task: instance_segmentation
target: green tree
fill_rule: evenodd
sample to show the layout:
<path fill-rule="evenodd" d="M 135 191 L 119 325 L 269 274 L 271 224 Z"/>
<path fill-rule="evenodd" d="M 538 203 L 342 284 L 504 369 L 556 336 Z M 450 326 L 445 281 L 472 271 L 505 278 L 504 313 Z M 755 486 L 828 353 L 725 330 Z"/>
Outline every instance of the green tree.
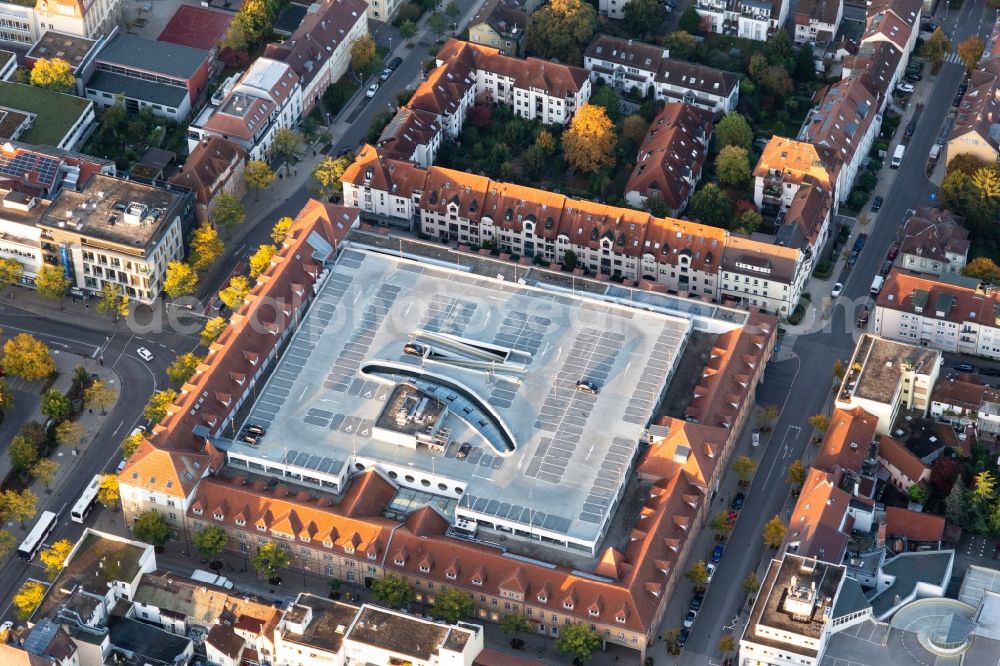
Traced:
<path fill-rule="evenodd" d="M 613 124 L 602 107 L 585 103 L 576 113 L 568 130 L 563 133 L 562 138 L 564 155 L 568 164 L 574 168 L 587 173 L 592 173 L 614 165 L 614 148 L 616 140 Z"/>
<path fill-rule="evenodd" d="M 724 663 L 727 661 L 729 654 L 735 651 L 735 642 L 732 634 L 724 634 L 720 639 L 717 645 L 717 650 L 722 654 Z"/>
<path fill-rule="evenodd" d="M 111 473 L 101 475 L 97 497 L 97 501 L 105 507 L 117 509 L 120 499 L 120 489 L 118 479 L 116 475 Z"/>
<path fill-rule="evenodd" d="M 689 3 L 680 17 L 678 23 L 679 29 L 692 35 L 697 34 L 702 32 L 702 23 L 701 18 L 696 10 L 694 5 Z"/>
<path fill-rule="evenodd" d="M 54 480 L 59 468 L 59 464 L 53 460 L 46 458 L 40 458 L 31 468 L 30 475 L 34 478 L 42 482 L 48 492 L 52 482 Z"/>
<path fill-rule="evenodd" d="M 193 232 L 190 243 L 189 259 L 192 267 L 197 271 L 203 271 L 213 264 L 223 253 L 224 245 L 212 225 L 205 224 L 200 226 Z"/>
<path fill-rule="evenodd" d="M 543 6 L 531 15 L 528 33 L 527 49 L 534 55 L 546 59 L 556 59 L 565 64 L 577 65 L 582 64 L 582 52 L 592 38 L 597 26 L 597 13 L 593 6 L 581 0 L 554 0 Z"/>
<path fill-rule="evenodd" d="M 631 0 L 624 6 L 624 22 L 633 35 L 640 37 L 652 33 L 657 30 L 664 17 L 663 9 L 658 0 Z"/>
<path fill-rule="evenodd" d="M 250 277 L 255 280 L 261 276 L 270 266 L 273 258 L 277 252 L 277 248 L 273 245 L 269 244 L 262 244 L 249 259 L 250 271 Z"/>
<path fill-rule="evenodd" d="M 45 595 L 46 588 L 42 583 L 28 579 L 20 588 L 13 598 L 13 604 L 17 610 L 16 616 L 20 620 L 25 620 L 32 615 L 41 603 Z"/>
<path fill-rule="evenodd" d="M 245 218 L 245 210 L 239 198 L 227 192 L 222 192 L 215 197 L 212 203 L 210 216 L 213 222 L 226 230 L 226 235 L 227 239 L 230 237 L 231 231 L 234 227 L 244 222 Z"/>
<path fill-rule="evenodd" d="M 20 333 L 4 343 L 3 350 L 3 365 L 6 372 L 12 376 L 19 377 L 28 381 L 35 381 L 43 379 L 51 375 L 55 370 L 55 363 L 47 346 L 28 333 Z"/>
<path fill-rule="evenodd" d="M 721 148 L 732 146 L 742 148 L 748 152 L 751 147 L 754 136 L 753 130 L 745 118 L 736 111 L 731 111 L 725 115 L 715 128 L 715 136 L 717 144 Z"/>
<path fill-rule="evenodd" d="M 912 484 L 907 490 L 907 496 L 910 502 L 922 505 L 926 503 L 929 494 L 927 488 L 920 484 Z"/>
<path fill-rule="evenodd" d="M 472 596 L 468 593 L 449 587 L 444 587 L 435 593 L 435 599 L 432 609 L 433 614 L 449 623 L 453 624 L 470 615 L 475 606 Z"/>
<path fill-rule="evenodd" d="M 14 259 L 8 258 L 0 258 L 0 291 L 6 292 L 10 286 L 18 284 L 23 276 L 24 268 L 24 264 Z"/>
<path fill-rule="evenodd" d="M 108 281 L 104 281 L 96 307 L 100 312 L 114 316 L 116 320 L 120 316 L 126 316 L 128 313 L 129 297 L 123 293 L 121 286 L 115 283 Z"/>
<path fill-rule="evenodd" d="M 568 249 L 564 251 L 561 263 L 566 271 L 573 271 L 576 267 L 578 263 L 578 260 L 577 256 L 573 250 Z"/>
<path fill-rule="evenodd" d="M 373 74 L 379 64 L 377 56 L 377 45 L 374 39 L 369 33 L 366 33 L 353 41 L 350 46 L 350 56 L 351 54 L 350 66 L 354 72 L 363 77 Z"/>
<path fill-rule="evenodd" d="M 12 466 L 15 471 L 25 471 L 31 468 L 39 459 L 40 455 L 38 443 L 33 441 L 24 435 L 18 434 L 13 437 L 8 446 L 8 453 Z"/>
<path fill-rule="evenodd" d="M 251 288 L 247 277 L 241 275 L 237 275 L 232 277 L 227 287 L 219 291 L 219 297 L 226 306 L 234 310 L 238 310 L 246 300 L 250 292 Z"/>
<path fill-rule="evenodd" d="M 793 486 L 801 486 L 806 479 L 807 473 L 807 469 L 801 460 L 794 460 L 789 466 L 786 475 L 786 483 Z"/>
<path fill-rule="evenodd" d="M 809 424 L 817 430 L 825 434 L 829 428 L 830 420 L 826 415 L 819 414 L 808 417 Z"/>
<path fill-rule="evenodd" d="M 987 257 L 976 257 L 969 261 L 961 271 L 962 275 L 969 277 L 973 277 L 987 283 L 994 284 L 1000 283 L 1000 267 L 991 259 Z"/>
<path fill-rule="evenodd" d="M 692 34 L 683 30 L 677 30 L 667 35 L 662 39 L 662 43 L 665 48 L 669 50 L 670 57 L 674 59 L 687 60 L 691 58 L 695 53 L 698 46 L 698 42 Z"/>
<path fill-rule="evenodd" d="M 400 34 L 404 40 L 409 40 L 413 38 L 417 31 L 416 23 L 410 19 L 406 19 L 401 22 L 399 28 Z"/>
<path fill-rule="evenodd" d="M 290 564 L 290 557 L 285 549 L 273 542 L 269 542 L 262 545 L 253 556 L 250 561 L 253 567 L 258 573 L 269 581 L 274 581 L 278 579 L 278 575 L 281 570 L 287 568 Z"/>
<path fill-rule="evenodd" d="M 537 135 L 535 139 L 535 145 L 548 155 L 553 154 L 557 148 L 557 144 L 555 138 L 551 132 L 547 130 L 542 130 Z"/>
<path fill-rule="evenodd" d="M 198 366 L 203 359 L 189 352 L 177 356 L 166 369 L 166 373 L 171 382 L 176 386 L 180 386 L 187 382 L 193 375 Z"/>
<path fill-rule="evenodd" d="M 281 246 L 284 242 L 294 221 L 289 217 L 282 217 L 277 221 L 272 229 L 271 236 L 272 239 L 276 245 Z"/>
<path fill-rule="evenodd" d="M 586 663 L 601 646 L 602 641 L 596 631 L 590 628 L 589 624 L 579 622 L 577 623 L 563 625 L 555 642 L 556 649 L 560 652 L 571 656 L 580 663 Z"/>
<path fill-rule="evenodd" d="M 45 264 L 40 267 L 36 276 L 35 283 L 38 291 L 41 296 L 53 300 L 58 300 L 64 297 L 70 288 L 70 279 L 65 275 L 65 270 L 61 265 L 53 266 Z"/>
<path fill-rule="evenodd" d="M 86 434 L 85 428 L 77 421 L 72 421 L 68 420 L 62 422 L 56 427 L 55 436 L 57 443 L 63 446 L 72 447 L 75 451 Z"/>
<path fill-rule="evenodd" d="M 752 476 L 757 464 L 748 456 L 742 455 L 734 460 L 731 466 L 731 470 L 736 473 L 740 481 L 745 482 Z"/>
<path fill-rule="evenodd" d="M 749 236 L 757 230 L 763 223 L 763 219 L 760 213 L 752 206 L 739 212 L 732 222 L 731 231 Z"/>
<path fill-rule="evenodd" d="M 9 555 L 13 553 L 18 544 L 18 540 L 9 530 L 0 530 L 0 559 L 6 559 Z"/>
<path fill-rule="evenodd" d="M 303 143 L 303 136 L 298 132 L 289 128 L 281 128 L 275 131 L 270 151 L 271 155 L 276 159 L 287 164 L 287 163 L 292 162 L 297 158 Z"/>
<path fill-rule="evenodd" d="M 664 201 L 660 195 L 656 194 L 647 198 L 645 204 L 645 208 L 652 216 L 661 218 L 668 217 L 671 212 L 669 205 Z"/>
<path fill-rule="evenodd" d="M 775 516 L 764 525 L 762 536 L 765 545 L 773 549 L 779 548 L 785 537 L 786 531 L 786 527 L 778 516 Z"/>
<path fill-rule="evenodd" d="M 959 43 L 956 49 L 957 55 L 966 67 L 967 73 L 970 74 L 975 70 L 983 54 L 985 46 L 983 41 L 977 34 L 972 34 L 966 39 Z"/>
<path fill-rule="evenodd" d="M 70 63 L 60 57 L 56 57 L 51 59 L 39 58 L 31 69 L 30 78 L 30 84 L 34 86 L 64 93 L 72 91 L 75 86 L 76 80 Z"/>
<path fill-rule="evenodd" d="M 245 0 L 234 16 L 223 43 L 226 46 L 235 50 L 245 50 L 266 40 L 271 35 L 273 21 L 276 17 L 277 3 L 272 0 Z"/>
<path fill-rule="evenodd" d="M 224 318 L 218 316 L 206 321 L 205 325 L 200 334 L 200 341 L 203 346 L 208 347 L 221 335 L 227 324 Z"/>
<path fill-rule="evenodd" d="M 726 511 L 720 511 L 713 516 L 709 524 L 710 529 L 716 532 L 723 533 L 728 533 L 734 526 L 733 522 Z"/>
<path fill-rule="evenodd" d="M 133 533 L 136 539 L 152 545 L 161 549 L 171 539 L 174 531 L 163 514 L 155 511 L 146 511 L 137 516 L 133 525 Z"/>
<path fill-rule="evenodd" d="M 209 526 L 195 534 L 193 541 L 196 549 L 206 557 L 215 559 L 224 552 L 228 544 L 228 535 L 225 530 L 217 526 Z"/>
<path fill-rule="evenodd" d="M 743 186 L 750 178 L 751 172 L 748 152 L 745 148 L 728 145 L 723 147 L 716 159 L 716 172 L 720 181 L 726 184 L 734 186 Z"/>
<path fill-rule="evenodd" d="M 198 276 L 196 271 L 188 264 L 181 261 L 173 260 L 168 263 L 164 281 L 164 290 L 166 294 L 172 298 L 178 298 L 184 296 L 191 295 L 197 289 L 198 283 Z"/>
<path fill-rule="evenodd" d="M 796 54 L 795 61 L 794 78 L 796 82 L 806 84 L 810 83 L 816 78 L 816 62 L 812 47 L 803 44 L 798 50 Z"/>
<path fill-rule="evenodd" d="M 934 31 L 931 37 L 924 41 L 919 51 L 920 55 L 928 60 L 936 70 L 941 65 L 945 57 L 951 50 L 951 43 L 945 35 L 941 28 L 937 27 Z"/>
<path fill-rule="evenodd" d="M 9 385 L 5 379 L 0 378 L 0 410 L 5 410 L 10 408 L 14 403 L 14 395 Z"/>
<path fill-rule="evenodd" d="M 765 67 L 756 81 L 772 96 L 778 98 L 785 97 L 792 93 L 794 89 L 794 84 L 785 67 L 778 65 Z"/>
<path fill-rule="evenodd" d="M 145 418 L 154 423 L 159 423 L 166 415 L 168 409 L 176 399 L 177 393 L 172 389 L 166 389 L 160 391 L 154 392 L 150 397 L 144 409 L 143 414 Z"/>
<path fill-rule="evenodd" d="M 137 433 L 134 435 L 129 435 L 124 438 L 120 446 L 121 448 L 123 457 L 127 459 L 131 457 L 139 447 L 141 445 L 144 435 L 143 433 Z"/>
<path fill-rule="evenodd" d="M 532 630 L 532 625 L 524 616 L 512 613 L 502 616 L 500 624 L 501 630 L 506 634 L 514 635 L 515 641 L 520 633 L 526 633 Z"/>
<path fill-rule="evenodd" d="M 612 124 L 616 123 L 620 118 L 620 98 L 618 94 L 612 87 L 604 85 L 595 88 L 588 102 L 591 106 L 597 106 L 603 108 L 607 117 L 611 120 Z"/>
<path fill-rule="evenodd" d="M 780 414 L 780 409 L 778 405 L 774 404 L 768 404 L 761 407 L 757 415 L 757 424 L 759 428 L 766 429 L 771 429 L 776 421 Z"/>
<path fill-rule="evenodd" d="M 834 379 L 839 381 L 843 378 L 846 369 L 844 363 L 841 359 L 838 359 L 834 362 L 832 371 Z"/>
<path fill-rule="evenodd" d="M 755 572 L 750 572 L 742 582 L 741 587 L 744 592 L 751 595 L 756 594 L 760 587 L 760 583 Z"/>
<path fill-rule="evenodd" d="M 685 574 L 686 578 L 694 585 L 696 589 L 702 589 L 707 584 L 709 573 L 705 562 L 701 560 L 697 560 Z"/>
<path fill-rule="evenodd" d="M 371 588 L 374 598 L 382 604 L 395 609 L 401 609 L 407 607 L 415 597 L 415 593 L 412 587 L 400 576 L 394 573 L 389 573 L 383 578 L 373 581 Z"/>
<path fill-rule="evenodd" d="M 107 406 L 114 403 L 117 399 L 118 395 L 117 391 L 109 386 L 102 380 L 99 379 L 92 382 L 84 392 L 84 402 L 89 408 L 98 407 L 103 415 Z"/>
<path fill-rule="evenodd" d="M 67 558 L 73 549 L 73 543 L 65 538 L 54 543 L 48 548 L 42 550 L 39 554 L 40 559 L 45 568 L 49 580 L 53 582 L 64 566 Z"/>
<path fill-rule="evenodd" d="M 427 26 L 435 36 L 439 38 L 445 33 L 449 26 L 449 22 L 445 16 L 438 12 L 433 12 L 427 21 Z"/>
<path fill-rule="evenodd" d="M 259 160 L 249 160 L 244 170 L 244 175 L 246 186 L 255 191 L 255 200 L 259 200 L 259 194 L 261 190 L 266 189 L 271 186 L 276 179 L 276 175 L 266 162 Z"/>
<path fill-rule="evenodd" d="M 954 483 L 945 501 L 945 516 L 947 521 L 958 526 L 965 526 L 967 517 L 967 492 L 960 478 Z"/>
<path fill-rule="evenodd" d="M 341 179 L 345 171 L 353 161 L 348 154 L 337 158 L 326 157 L 314 168 L 312 175 L 318 194 L 324 198 L 331 198 L 335 193 L 343 191 Z"/>
<path fill-rule="evenodd" d="M 693 218 L 707 225 L 724 229 L 728 227 L 732 215 L 733 203 L 728 194 L 717 185 L 713 183 L 709 183 L 702 186 L 691 199 L 688 208 L 688 214 Z"/>
<path fill-rule="evenodd" d="M 45 391 L 41 397 L 41 413 L 57 422 L 62 421 L 69 416 L 72 410 L 72 406 L 69 398 L 57 389 L 53 388 Z"/>

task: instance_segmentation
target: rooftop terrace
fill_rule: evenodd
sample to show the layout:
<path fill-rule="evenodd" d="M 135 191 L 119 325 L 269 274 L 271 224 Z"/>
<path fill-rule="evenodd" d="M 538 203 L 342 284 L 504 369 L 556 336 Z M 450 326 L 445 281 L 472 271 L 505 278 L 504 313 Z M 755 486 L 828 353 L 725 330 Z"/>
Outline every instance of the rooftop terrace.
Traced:
<path fill-rule="evenodd" d="M 14 110 L 36 114 L 32 128 L 20 136 L 20 141 L 34 144 L 58 146 L 69 131 L 92 104 L 89 100 L 28 85 L 0 81 L 0 105 Z"/>
<path fill-rule="evenodd" d="M 268 433 L 253 446 L 240 441 L 219 442 L 230 454 L 258 462 L 333 473 L 347 465 L 357 469 L 376 464 L 399 484 L 457 499 L 466 512 L 499 518 L 593 543 L 602 533 L 643 432 L 683 349 L 691 327 L 688 320 L 483 277 L 361 249 L 348 249 L 341 256 L 248 417 L 248 422 L 264 426 Z M 408 382 L 447 406 L 437 442 L 412 448 L 373 438 L 373 427 L 395 385 Z M 596 395 L 576 390 L 578 380 L 591 381 L 600 391 Z M 403 352 L 407 343 L 419 344 L 415 354 Z"/>

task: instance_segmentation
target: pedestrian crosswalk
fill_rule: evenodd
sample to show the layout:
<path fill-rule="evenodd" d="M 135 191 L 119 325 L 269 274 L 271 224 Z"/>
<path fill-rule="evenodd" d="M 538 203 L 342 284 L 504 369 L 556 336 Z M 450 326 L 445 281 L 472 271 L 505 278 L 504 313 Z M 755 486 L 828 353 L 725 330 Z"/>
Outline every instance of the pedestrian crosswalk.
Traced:
<path fill-rule="evenodd" d="M 957 53 L 948 53 L 945 57 L 944 61 L 949 63 L 958 64 L 962 64 L 962 61 Z"/>

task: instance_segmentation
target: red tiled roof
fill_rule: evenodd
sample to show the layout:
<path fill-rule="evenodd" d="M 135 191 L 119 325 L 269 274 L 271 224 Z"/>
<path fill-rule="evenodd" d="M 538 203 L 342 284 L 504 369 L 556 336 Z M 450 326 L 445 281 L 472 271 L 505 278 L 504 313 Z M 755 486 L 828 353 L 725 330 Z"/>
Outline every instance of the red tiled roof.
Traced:
<path fill-rule="evenodd" d="M 912 541 L 931 542 L 944 540 L 945 522 L 944 517 L 913 511 L 903 508 L 892 506 L 887 506 L 885 511 L 886 533 L 890 536 L 904 536 Z"/>
<path fill-rule="evenodd" d="M 875 436 L 878 419 L 861 408 L 857 407 L 851 410 L 835 409 L 830 420 L 830 425 L 823 442 L 821 450 L 815 462 L 815 468 L 826 471 L 833 471 L 838 468 L 859 473 Z"/>
<path fill-rule="evenodd" d="M 913 304 L 923 302 L 919 314 L 926 318 L 941 319 L 961 324 L 967 321 L 994 327 L 1000 316 L 1000 292 L 986 292 L 930 279 L 893 269 L 888 276 L 876 301 L 877 307 L 916 313 L 918 308 Z M 945 295 L 949 295 L 950 299 L 941 299 Z M 945 310 L 946 303 L 951 305 Z"/>
<path fill-rule="evenodd" d="M 995 402 L 1000 402 L 1000 391 L 977 383 L 959 380 L 954 377 L 939 377 L 933 389 L 931 397 L 932 401 L 969 410 L 977 410 L 985 399 Z"/>
<path fill-rule="evenodd" d="M 960 225 L 961 218 L 948 211 L 932 208 L 920 208 L 905 222 L 904 237 L 900 251 L 905 254 L 912 254 L 945 262 L 947 253 L 967 255 L 970 245 L 968 238 L 968 231 Z"/>
<path fill-rule="evenodd" d="M 312 80 L 321 69 L 323 64 L 349 35 L 358 21 L 364 20 L 368 4 L 362 0 L 322 0 L 314 5 L 315 11 L 310 9 L 290 37 L 282 42 L 268 44 L 263 55 L 269 58 L 286 62 L 300 77 L 303 88 Z"/>
<path fill-rule="evenodd" d="M 881 436 L 879 440 L 879 449 L 878 456 L 880 460 L 893 466 L 914 483 L 920 480 L 929 469 L 917 456 L 907 449 L 904 444 L 889 436 Z"/>
<path fill-rule="evenodd" d="M 840 564 L 844 555 L 849 537 L 849 528 L 845 531 L 850 495 L 836 486 L 833 474 L 814 468 L 809 471 L 792 514 L 784 544 L 800 542 L 796 554 L 803 557 L 815 557 L 824 561 Z"/>
<path fill-rule="evenodd" d="M 713 126 L 713 113 L 688 104 L 674 102 L 666 104 L 660 113 L 653 121 L 639 148 L 635 166 L 625 188 L 626 193 L 634 191 L 645 197 L 659 195 L 673 211 L 679 210 L 687 201 L 701 172 Z"/>
<path fill-rule="evenodd" d="M 248 154 L 242 147 L 221 137 L 213 135 L 198 144 L 190 154 L 180 171 L 170 179 L 170 183 L 184 186 L 194 191 L 197 202 L 207 205 L 224 184 L 219 182 L 220 176 L 233 167 L 234 163 L 245 162 Z"/>
<path fill-rule="evenodd" d="M 830 190 L 824 188 L 820 185 L 801 186 L 794 195 L 786 213 L 785 224 L 796 225 L 801 236 L 810 248 L 815 248 L 817 242 L 824 225 L 830 214 L 833 204 L 833 197 Z"/>

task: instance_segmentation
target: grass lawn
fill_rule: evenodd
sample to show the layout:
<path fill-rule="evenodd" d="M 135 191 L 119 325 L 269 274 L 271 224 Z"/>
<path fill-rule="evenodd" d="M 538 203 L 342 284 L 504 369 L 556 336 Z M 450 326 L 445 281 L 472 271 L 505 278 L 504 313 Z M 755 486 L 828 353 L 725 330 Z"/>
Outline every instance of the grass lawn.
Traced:
<path fill-rule="evenodd" d="M 0 81 L 0 104 L 15 110 L 36 114 L 32 127 L 19 138 L 28 143 L 57 146 L 92 103 L 88 100 L 27 85 Z"/>

